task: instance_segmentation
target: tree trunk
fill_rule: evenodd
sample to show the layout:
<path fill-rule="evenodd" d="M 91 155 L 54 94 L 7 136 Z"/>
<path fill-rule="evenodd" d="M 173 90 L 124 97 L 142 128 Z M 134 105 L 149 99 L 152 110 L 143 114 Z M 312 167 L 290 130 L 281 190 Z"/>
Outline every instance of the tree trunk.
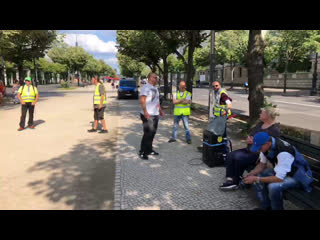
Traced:
<path fill-rule="evenodd" d="M 285 65 L 284 80 L 284 87 L 283 92 L 286 93 L 287 83 L 287 79 L 288 65 L 288 58 L 286 57 Z"/>
<path fill-rule="evenodd" d="M 259 118 L 260 108 L 263 107 L 264 99 L 263 80 L 264 72 L 264 64 L 263 60 L 264 58 L 264 45 L 261 33 L 261 30 L 250 30 L 249 33 L 248 56 L 248 75 L 249 95 L 248 99 L 249 101 L 249 118 L 250 124 L 254 124 Z"/>
<path fill-rule="evenodd" d="M 19 76 L 20 81 L 24 81 L 25 75 L 24 74 L 23 67 L 23 63 L 19 63 L 17 67 L 18 68 Z"/>
<path fill-rule="evenodd" d="M 188 55 L 188 60 L 187 69 L 186 73 L 187 73 L 186 84 L 187 92 L 188 90 L 191 94 L 192 93 L 193 81 L 193 77 L 195 73 L 195 70 L 193 64 L 193 56 L 195 49 L 196 33 L 197 35 L 196 31 L 193 31 L 192 34 L 192 36 L 189 42 Z"/>
<path fill-rule="evenodd" d="M 163 57 L 163 72 L 164 88 L 164 98 L 167 99 L 168 91 L 169 93 L 168 89 L 169 91 L 168 80 L 168 69 L 167 56 L 165 57 Z"/>

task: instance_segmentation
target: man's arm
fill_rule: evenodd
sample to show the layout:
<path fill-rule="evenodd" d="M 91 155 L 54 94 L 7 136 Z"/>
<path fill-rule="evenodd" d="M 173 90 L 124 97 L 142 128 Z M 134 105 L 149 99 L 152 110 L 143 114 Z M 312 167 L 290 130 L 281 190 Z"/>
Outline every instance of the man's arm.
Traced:
<path fill-rule="evenodd" d="M 266 167 L 267 165 L 266 163 L 260 162 L 254 169 L 247 174 L 247 176 L 255 176 L 262 172 Z"/>
<path fill-rule="evenodd" d="M 139 101 L 140 99 L 140 104 L 142 109 L 144 113 L 145 118 L 148 119 L 150 118 L 150 116 L 147 111 L 146 106 L 146 100 L 147 96 L 141 95 Z"/>

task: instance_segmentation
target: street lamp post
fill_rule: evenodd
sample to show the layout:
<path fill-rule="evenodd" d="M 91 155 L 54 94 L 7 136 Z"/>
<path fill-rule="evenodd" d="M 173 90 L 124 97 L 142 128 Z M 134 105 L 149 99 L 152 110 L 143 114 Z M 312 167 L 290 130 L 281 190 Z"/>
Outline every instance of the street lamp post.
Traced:
<path fill-rule="evenodd" d="M 209 120 L 212 115 L 212 110 L 211 112 L 212 106 L 211 107 L 212 85 L 213 81 L 214 83 L 215 78 L 215 74 L 214 70 L 215 66 L 215 30 L 211 30 L 211 38 L 210 55 L 210 67 L 209 84 L 209 97 L 208 108 L 209 106 L 208 113 Z"/>
<path fill-rule="evenodd" d="M 316 83 L 317 85 L 317 63 L 318 65 L 317 60 L 318 54 L 316 51 L 316 55 L 314 67 L 314 71 L 313 75 L 312 84 L 311 94 L 309 95 L 314 96 L 317 94 Z"/>

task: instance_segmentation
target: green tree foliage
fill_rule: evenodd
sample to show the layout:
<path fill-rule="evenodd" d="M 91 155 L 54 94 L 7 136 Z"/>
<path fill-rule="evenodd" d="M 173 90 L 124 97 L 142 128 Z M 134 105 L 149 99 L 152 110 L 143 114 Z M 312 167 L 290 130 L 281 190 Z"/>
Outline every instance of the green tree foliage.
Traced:
<path fill-rule="evenodd" d="M 272 30 L 267 32 L 265 39 L 266 43 L 266 50 L 265 57 L 266 65 L 276 69 L 280 72 L 286 71 L 286 66 L 288 72 L 305 71 L 309 71 L 311 66 L 309 58 L 311 51 L 320 51 L 320 39 L 319 30 Z"/>
<path fill-rule="evenodd" d="M 13 47 L 8 49 L 4 52 L 4 58 L 9 61 L 16 63 L 19 71 L 20 78 L 24 78 L 23 65 L 24 61 L 31 61 L 40 57 L 44 57 L 46 51 L 50 48 L 52 43 L 57 35 L 56 30 L 19 30 L 18 32 L 10 34 L 8 38 Z"/>
<path fill-rule="evenodd" d="M 145 67 L 145 64 L 141 62 L 139 62 L 125 55 L 118 53 L 117 56 L 119 62 L 120 70 L 121 75 L 128 77 L 136 77 L 136 78 L 141 76 L 141 74 Z"/>

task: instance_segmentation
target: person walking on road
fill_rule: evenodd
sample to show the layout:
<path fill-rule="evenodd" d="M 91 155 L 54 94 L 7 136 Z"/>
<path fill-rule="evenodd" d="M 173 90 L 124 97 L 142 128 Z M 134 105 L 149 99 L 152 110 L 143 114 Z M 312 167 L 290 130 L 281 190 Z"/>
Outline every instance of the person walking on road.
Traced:
<path fill-rule="evenodd" d="M 25 81 L 25 85 L 21 86 L 18 91 L 18 95 L 17 96 L 21 104 L 21 112 L 22 112 L 20 120 L 20 127 L 17 131 L 22 131 L 25 127 L 25 120 L 27 111 L 29 111 L 29 117 L 28 126 L 30 129 L 34 129 L 33 121 L 34 115 L 34 111 L 36 103 L 38 102 L 39 96 L 37 88 L 31 84 L 31 78 L 26 76 Z"/>
<path fill-rule="evenodd" d="M 184 127 L 186 136 L 186 142 L 191 145 L 191 138 L 190 134 L 189 125 L 190 108 L 192 95 L 190 92 L 186 91 L 186 83 L 182 80 L 179 85 L 179 90 L 173 95 L 174 113 L 174 125 L 171 139 L 168 141 L 169 143 L 174 142 L 176 142 L 177 134 L 180 120 L 184 121 L 183 122 Z"/>
<path fill-rule="evenodd" d="M 99 77 L 95 76 L 97 77 L 91 79 L 93 85 L 95 85 L 95 90 L 93 98 L 94 112 L 94 127 L 91 129 L 87 131 L 90 132 L 97 132 L 98 122 L 100 120 L 103 127 L 103 129 L 98 133 L 107 133 L 106 124 L 104 118 L 104 112 L 106 105 L 106 91 L 103 84 L 100 82 Z"/>
<path fill-rule="evenodd" d="M 20 89 L 20 85 L 18 80 L 14 80 L 14 83 L 12 89 L 13 98 L 14 104 L 18 104 L 20 103 L 18 97 L 17 98 L 19 87 Z"/>
<path fill-rule="evenodd" d="M 157 74 L 152 72 L 148 74 L 148 83 L 144 85 L 141 89 L 140 94 L 140 104 L 142 109 L 140 113 L 140 117 L 142 121 L 144 134 L 143 135 L 140 148 L 139 155 L 141 159 L 148 160 L 148 155 L 160 155 L 152 147 L 153 140 L 155 136 L 157 130 L 159 118 L 159 112 L 161 117 L 165 115 L 161 108 L 160 104 L 159 95 L 159 90 L 155 87 L 157 83 Z"/>

